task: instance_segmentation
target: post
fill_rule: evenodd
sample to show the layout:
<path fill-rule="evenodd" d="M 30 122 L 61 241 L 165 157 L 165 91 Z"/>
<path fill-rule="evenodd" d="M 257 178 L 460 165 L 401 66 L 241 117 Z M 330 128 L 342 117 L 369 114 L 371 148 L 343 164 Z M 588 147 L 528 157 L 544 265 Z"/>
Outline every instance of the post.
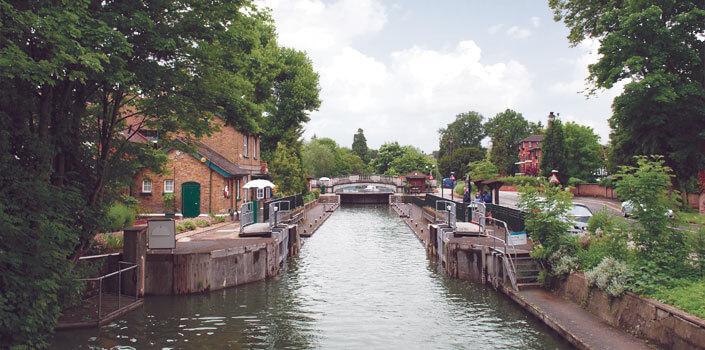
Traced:
<path fill-rule="evenodd" d="M 122 269 L 120 264 L 118 262 L 118 287 L 117 291 L 118 303 L 118 311 L 121 307 L 121 296 L 122 292 L 121 287 L 121 280 L 122 278 L 121 273 Z"/>
<path fill-rule="evenodd" d="M 99 279 L 99 292 L 98 311 L 98 324 L 100 324 L 101 317 L 102 297 L 102 282 L 103 278 L 101 276 Z"/>
<path fill-rule="evenodd" d="M 123 260 L 138 265 L 134 273 L 135 279 L 126 278 L 125 284 L 126 288 L 135 288 L 137 296 L 143 296 L 145 288 L 145 274 L 146 270 L 145 266 L 146 262 L 147 240 L 147 233 L 146 226 L 138 226 L 125 229 L 124 234 Z"/>

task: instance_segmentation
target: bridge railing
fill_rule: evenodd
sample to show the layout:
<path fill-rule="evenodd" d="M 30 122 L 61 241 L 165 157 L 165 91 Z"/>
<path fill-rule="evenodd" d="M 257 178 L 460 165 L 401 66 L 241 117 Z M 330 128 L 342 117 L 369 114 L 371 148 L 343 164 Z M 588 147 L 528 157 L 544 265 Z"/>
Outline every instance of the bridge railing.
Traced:
<path fill-rule="evenodd" d="M 311 187 L 319 187 L 322 185 L 329 186 L 333 186 L 345 184 L 358 183 L 371 183 L 392 184 L 398 186 L 403 186 L 404 182 L 403 178 L 398 177 L 394 176 L 380 175 L 352 175 L 343 177 L 333 178 L 327 181 L 321 181 L 314 179 L 310 180 Z"/>

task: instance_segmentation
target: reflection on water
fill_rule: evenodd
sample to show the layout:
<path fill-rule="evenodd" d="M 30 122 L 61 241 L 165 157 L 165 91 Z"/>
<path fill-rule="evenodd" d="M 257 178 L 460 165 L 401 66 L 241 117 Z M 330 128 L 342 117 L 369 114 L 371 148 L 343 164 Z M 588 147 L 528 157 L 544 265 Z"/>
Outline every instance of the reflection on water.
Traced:
<path fill-rule="evenodd" d="M 287 272 L 275 279 L 193 296 L 169 297 L 149 297 L 143 307 L 101 329 L 64 332 L 57 333 L 53 342 L 56 348 L 386 348 L 546 349 L 570 347 L 506 298 L 490 289 L 473 283 L 445 278 L 426 259 L 424 249 L 410 230 L 384 206 L 341 207 L 302 248 L 300 257 L 290 260 Z"/>

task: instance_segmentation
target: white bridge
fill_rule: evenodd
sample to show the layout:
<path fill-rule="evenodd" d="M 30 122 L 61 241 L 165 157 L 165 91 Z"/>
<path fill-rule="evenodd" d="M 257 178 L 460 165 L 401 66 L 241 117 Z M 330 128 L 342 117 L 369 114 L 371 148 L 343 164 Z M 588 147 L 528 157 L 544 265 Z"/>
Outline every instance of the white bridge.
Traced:
<path fill-rule="evenodd" d="M 310 180 L 310 187 L 315 188 L 326 187 L 326 192 L 339 193 L 361 192 L 364 193 L 398 193 L 402 192 L 405 184 L 404 178 L 400 177 L 379 175 L 352 175 L 350 176 L 334 178 L 327 180 Z"/>

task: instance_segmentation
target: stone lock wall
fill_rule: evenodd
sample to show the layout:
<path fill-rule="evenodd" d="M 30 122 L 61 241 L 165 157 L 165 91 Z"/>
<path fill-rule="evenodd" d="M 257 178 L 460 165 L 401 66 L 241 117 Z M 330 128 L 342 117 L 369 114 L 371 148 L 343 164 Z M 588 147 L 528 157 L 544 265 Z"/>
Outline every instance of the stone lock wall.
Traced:
<path fill-rule="evenodd" d="M 611 325 L 648 340 L 662 347 L 672 349 L 705 349 L 705 321 L 677 309 L 654 300 L 642 298 L 632 293 L 628 293 L 619 298 L 612 298 L 602 291 L 595 288 L 589 288 L 583 274 L 577 273 L 569 276 L 558 288 L 557 293 L 565 298 L 582 305 L 589 311 Z"/>

